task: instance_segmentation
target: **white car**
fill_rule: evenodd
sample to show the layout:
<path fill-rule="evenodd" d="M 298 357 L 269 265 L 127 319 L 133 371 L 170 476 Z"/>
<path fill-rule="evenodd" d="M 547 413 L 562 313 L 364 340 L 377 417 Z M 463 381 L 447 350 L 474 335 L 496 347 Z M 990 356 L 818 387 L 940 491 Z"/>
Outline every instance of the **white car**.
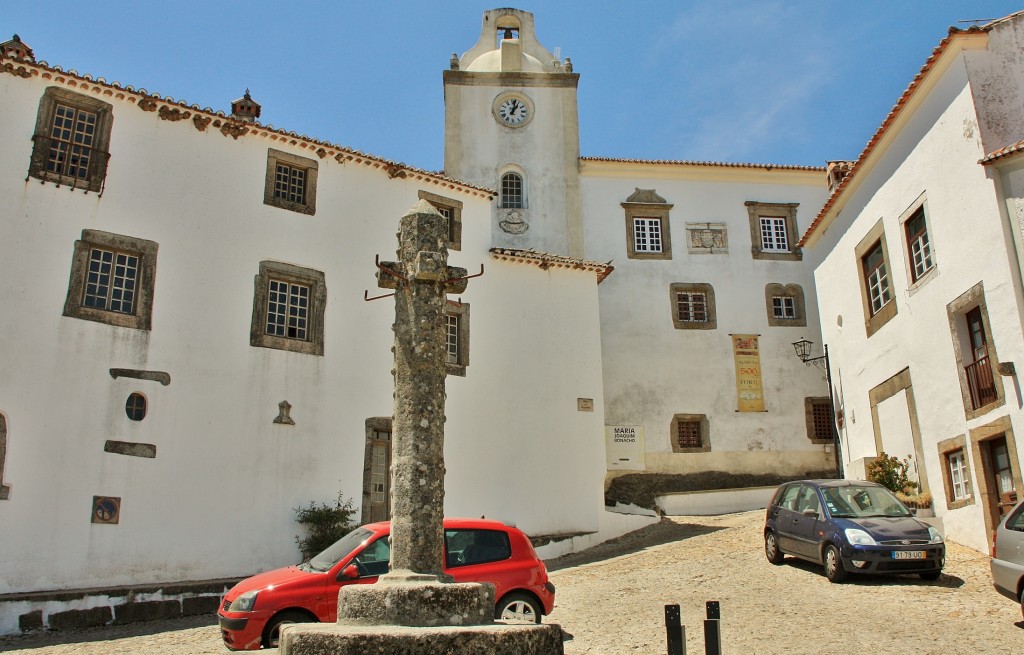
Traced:
<path fill-rule="evenodd" d="M 991 564 L 990 564 L 995 588 L 1002 594 L 1021 604 L 1022 614 L 1024 614 L 1024 501 L 1020 501 L 1006 516 L 994 532 Z"/>

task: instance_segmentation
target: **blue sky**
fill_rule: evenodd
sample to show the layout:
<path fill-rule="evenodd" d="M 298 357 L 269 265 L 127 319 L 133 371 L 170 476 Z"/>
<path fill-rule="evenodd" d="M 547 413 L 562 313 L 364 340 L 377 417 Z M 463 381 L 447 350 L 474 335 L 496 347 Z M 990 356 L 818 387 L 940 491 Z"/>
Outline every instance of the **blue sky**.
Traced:
<path fill-rule="evenodd" d="M 855 158 L 950 26 L 969 26 L 961 20 L 997 18 L 1024 9 L 1022 0 L 669 0 L 565 1 L 535 0 L 512 5 L 535 14 L 538 38 L 550 51 L 558 47 L 579 74 L 581 153 L 585 156 L 812 165 L 823 166 L 826 160 Z M 428 2 L 321 0 L 176 3 L 116 0 L 71 1 L 4 0 L 0 20 L 0 41 L 16 33 L 33 48 L 38 60 L 222 111 L 248 88 L 264 108 L 260 122 L 430 170 L 443 167 L 443 73 L 453 52 L 461 55 L 477 41 L 483 10 L 508 5 L 509 1 L 439 0 Z"/>

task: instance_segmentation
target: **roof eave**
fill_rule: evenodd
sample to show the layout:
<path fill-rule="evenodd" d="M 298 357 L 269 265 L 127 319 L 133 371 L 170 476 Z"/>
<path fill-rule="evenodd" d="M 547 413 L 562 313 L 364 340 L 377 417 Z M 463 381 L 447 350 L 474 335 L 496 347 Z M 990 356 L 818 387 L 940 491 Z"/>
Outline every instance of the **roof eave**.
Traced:
<path fill-rule="evenodd" d="M 848 174 L 830 196 L 797 245 L 803 248 L 813 247 L 843 209 L 846 200 L 861 187 L 866 175 L 884 155 L 902 128 L 911 118 L 940 80 L 964 51 L 986 48 L 988 43 L 988 30 L 983 28 L 974 28 L 963 31 L 953 31 L 941 41 L 868 142 Z"/>

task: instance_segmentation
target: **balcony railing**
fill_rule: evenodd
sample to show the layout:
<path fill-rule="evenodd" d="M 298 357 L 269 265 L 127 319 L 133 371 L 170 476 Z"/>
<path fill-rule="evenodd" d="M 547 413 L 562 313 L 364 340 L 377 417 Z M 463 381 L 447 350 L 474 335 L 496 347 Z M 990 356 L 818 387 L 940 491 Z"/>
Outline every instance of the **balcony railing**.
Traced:
<path fill-rule="evenodd" d="M 997 396 L 989 357 L 985 355 L 970 365 L 965 366 L 965 370 L 973 409 L 978 409 L 996 400 Z"/>
<path fill-rule="evenodd" d="M 80 189 L 102 193 L 110 154 L 97 148 L 60 141 L 44 135 L 33 135 L 34 147 L 30 165 L 29 175 L 45 181 Z"/>

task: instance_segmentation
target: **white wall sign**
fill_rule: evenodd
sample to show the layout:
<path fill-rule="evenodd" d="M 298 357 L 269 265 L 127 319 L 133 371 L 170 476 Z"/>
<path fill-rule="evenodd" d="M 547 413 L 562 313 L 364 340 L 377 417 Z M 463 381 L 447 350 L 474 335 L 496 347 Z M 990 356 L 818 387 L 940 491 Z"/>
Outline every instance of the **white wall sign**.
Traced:
<path fill-rule="evenodd" d="M 606 426 L 606 443 L 607 465 L 608 470 L 645 470 L 644 455 L 644 426 Z"/>

